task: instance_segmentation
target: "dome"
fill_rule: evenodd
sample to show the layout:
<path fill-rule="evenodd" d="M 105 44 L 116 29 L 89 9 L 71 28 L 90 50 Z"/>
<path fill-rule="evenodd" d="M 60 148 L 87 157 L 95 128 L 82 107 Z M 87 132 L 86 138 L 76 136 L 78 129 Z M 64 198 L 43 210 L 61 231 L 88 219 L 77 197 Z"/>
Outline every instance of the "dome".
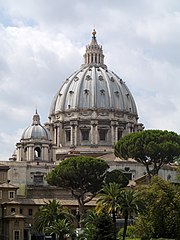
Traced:
<path fill-rule="evenodd" d="M 50 134 L 48 130 L 40 124 L 40 117 L 38 113 L 37 114 L 37 110 L 35 114 L 33 117 L 33 121 L 32 125 L 25 129 L 22 135 L 21 140 L 37 139 L 46 140 L 50 140 Z"/>
<path fill-rule="evenodd" d="M 51 109 L 50 114 L 55 114 L 61 112 L 72 110 L 93 109 L 98 109 L 117 110 L 123 112 L 128 112 L 132 114 L 137 115 L 137 111 L 136 107 L 135 102 L 131 93 L 125 83 L 116 74 L 102 66 L 95 65 L 93 66 L 85 66 L 70 77 L 66 80 L 53 101 Z"/>
<path fill-rule="evenodd" d="M 102 47 L 98 44 L 95 36 L 97 32 L 93 31 L 93 35 L 91 43 L 86 47 L 86 52 L 84 56 L 85 62 L 78 71 L 77 71 L 68 78 L 66 79 L 64 83 L 60 89 L 57 93 L 52 103 L 50 111 L 50 115 L 53 115 L 62 112 L 73 110 L 77 110 L 88 109 L 86 110 L 103 109 L 112 110 L 129 113 L 137 116 L 137 110 L 135 102 L 131 93 L 123 80 L 119 77 L 113 72 L 107 69 L 107 67 L 104 63 L 104 57 Z"/>
<path fill-rule="evenodd" d="M 74 151 L 80 154 L 87 154 L 99 156 L 103 153 L 112 152 L 114 144 L 123 136 L 132 132 L 141 131 L 144 127 L 142 123 L 138 123 L 138 117 L 136 105 L 132 95 L 125 82 L 107 67 L 104 63 L 104 56 L 102 46 L 97 43 L 95 30 L 93 30 L 91 43 L 86 46 L 86 50 L 84 56 L 84 62 L 79 69 L 66 79 L 53 99 L 50 111 L 48 127 L 50 130 L 53 142 L 57 148 L 56 153 L 58 159 L 62 159 L 66 154 L 70 154 Z"/>

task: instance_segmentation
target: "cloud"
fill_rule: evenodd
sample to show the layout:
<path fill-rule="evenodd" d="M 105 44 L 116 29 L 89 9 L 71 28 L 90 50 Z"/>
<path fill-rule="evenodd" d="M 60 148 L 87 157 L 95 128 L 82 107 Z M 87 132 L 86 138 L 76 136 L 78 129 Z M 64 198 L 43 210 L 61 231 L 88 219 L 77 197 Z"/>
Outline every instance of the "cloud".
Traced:
<path fill-rule="evenodd" d="M 148 128 L 155 128 L 173 130 L 179 133 L 180 100 L 179 95 L 180 83 L 179 79 L 180 73 L 180 41 L 180 4 L 178 0 L 173 1 L 163 0 L 151 1 L 147 0 L 127 1 L 120 0 L 110 1 L 86 1 L 78 0 L 73 3 L 69 0 L 56 0 L 52 1 L 34 0 L 21 0 L 17 1 L 9 0 L 1 0 L 0 5 L 0 44 L 1 48 L 0 59 L 0 136 L 1 159 L 8 159 L 21 135 L 20 131 L 30 125 L 36 107 L 40 114 L 42 123 L 47 121 L 50 107 L 53 97 L 60 87 L 63 81 L 82 65 L 85 46 L 90 41 L 93 24 L 96 28 L 98 42 L 104 46 L 105 62 L 111 70 L 115 72 L 126 82 L 134 97 L 137 104 L 140 120 Z"/>

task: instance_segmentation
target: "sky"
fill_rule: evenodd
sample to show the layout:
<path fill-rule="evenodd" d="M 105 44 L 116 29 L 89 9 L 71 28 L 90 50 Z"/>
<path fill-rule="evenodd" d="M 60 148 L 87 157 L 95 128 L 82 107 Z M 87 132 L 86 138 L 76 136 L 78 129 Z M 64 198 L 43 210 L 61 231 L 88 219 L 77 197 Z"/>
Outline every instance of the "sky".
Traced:
<path fill-rule="evenodd" d="M 180 0 L 174 0 L 99 0 L 45 0 L 0 0 L 0 160 L 8 160 L 14 151 L 17 144 L 20 140 L 23 130 L 31 125 L 33 115 L 36 109 L 40 115 L 42 124 L 48 121 L 50 107 L 54 96 L 64 82 L 83 62 L 83 55 L 85 51 L 85 46 L 90 43 L 92 30 L 96 29 L 98 43 L 102 45 L 105 57 L 105 65 L 125 81 L 134 97 L 138 109 L 139 121 L 143 123 L 146 129 L 159 129 L 173 131 L 180 133 L 180 48 Z"/>

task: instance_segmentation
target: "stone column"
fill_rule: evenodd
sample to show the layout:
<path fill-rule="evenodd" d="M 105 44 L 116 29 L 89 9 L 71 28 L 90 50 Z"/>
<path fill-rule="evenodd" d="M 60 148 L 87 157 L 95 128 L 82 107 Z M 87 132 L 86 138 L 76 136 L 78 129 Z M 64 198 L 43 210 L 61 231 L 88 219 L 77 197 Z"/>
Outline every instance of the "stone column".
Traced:
<path fill-rule="evenodd" d="M 57 131 L 56 130 L 56 125 L 54 125 L 54 135 L 53 133 L 54 140 L 53 138 L 54 144 L 58 144 L 56 142 Z"/>
<path fill-rule="evenodd" d="M 59 134 L 59 124 L 57 124 L 56 132 L 57 131 L 56 133 L 56 137 L 57 143 L 56 143 L 59 148 L 60 141 L 59 143 L 59 139 L 60 137 Z"/>
<path fill-rule="evenodd" d="M 118 123 L 116 121 L 115 132 L 115 142 L 119 141 L 118 140 Z"/>
<path fill-rule="evenodd" d="M 47 161 L 49 160 L 48 155 L 48 144 L 42 144 L 42 160 Z"/>
<path fill-rule="evenodd" d="M 131 133 L 131 129 L 132 125 L 131 123 L 128 123 L 127 126 L 128 133 Z"/>
<path fill-rule="evenodd" d="M 55 146 L 54 145 L 51 149 L 50 157 L 51 159 L 49 160 L 55 162 L 56 160 L 56 151 L 57 147 Z"/>
<path fill-rule="evenodd" d="M 74 146 L 74 133 L 73 130 L 74 132 L 73 126 L 72 124 L 71 129 L 71 146 Z"/>
<path fill-rule="evenodd" d="M 93 53 L 93 63 L 95 63 L 95 53 Z"/>
<path fill-rule="evenodd" d="M 30 154 L 31 152 L 30 160 L 33 159 L 34 161 L 34 145 L 32 143 L 31 148 Z"/>
<path fill-rule="evenodd" d="M 28 154 L 27 161 L 34 161 L 34 145 L 33 144 L 29 144 L 28 147 Z"/>
<path fill-rule="evenodd" d="M 98 121 L 94 120 L 92 120 L 90 124 L 91 124 L 91 131 L 90 129 L 91 133 L 90 131 L 91 139 L 91 145 L 94 146 L 98 144 Z"/>
<path fill-rule="evenodd" d="M 77 123 L 74 127 L 74 145 L 77 146 Z"/>
<path fill-rule="evenodd" d="M 91 125 L 90 134 L 90 142 L 92 146 L 94 143 L 94 127 L 95 126 Z"/>
<path fill-rule="evenodd" d="M 17 150 L 17 161 L 21 161 L 21 147 L 18 147 Z"/>
<path fill-rule="evenodd" d="M 97 61 L 98 65 L 100 61 L 99 57 L 100 58 L 99 54 L 97 54 Z"/>
<path fill-rule="evenodd" d="M 20 159 L 18 160 L 22 161 L 26 161 L 25 160 L 27 161 L 27 156 L 26 157 L 27 153 L 23 150 L 25 150 L 24 147 L 21 147 L 20 150 Z"/>
<path fill-rule="evenodd" d="M 71 123 L 70 121 L 71 131 L 71 147 L 75 147 L 77 144 L 77 128 L 78 122 L 76 121 L 72 121 Z"/>
<path fill-rule="evenodd" d="M 98 127 L 99 126 L 95 125 L 95 132 L 94 130 L 95 134 L 95 142 L 94 142 L 96 146 L 98 143 Z"/>
<path fill-rule="evenodd" d="M 59 133 L 58 131 L 59 137 L 58 135 L 59 142 L 59 146 L 65 145 L 64 144 L 63 139 L 65 138 L 64 135 L 62 127 L 62 123 L 60 121 L 59 126 Z"/>
<path fill-rule="evenodd" d="M 112 147 L 114 145 L 115 141 L 114 127 L 114 123 L 115 124 L 112 120 L 111 123 L 111 141 Z"/>

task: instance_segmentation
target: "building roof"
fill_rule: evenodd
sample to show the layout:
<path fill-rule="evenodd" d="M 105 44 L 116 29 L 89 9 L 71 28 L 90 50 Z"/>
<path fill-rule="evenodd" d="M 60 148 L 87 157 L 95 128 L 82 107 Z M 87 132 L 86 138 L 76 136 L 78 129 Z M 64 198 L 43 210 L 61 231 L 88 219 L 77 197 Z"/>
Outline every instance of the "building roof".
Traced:
<path fill-rule="evenodd" d="M 37 205 L 39 206 L 44 205 L 50 200 L 52 201 L 53 199 L 42 198 L 40 199 L 22 199 L 12 200 L 8 202 L 4 202 L 4 204 L 11 205 Z M 62 206 L 76 206 L 78 205 L 78 201 L 75 199 L 57 199 L 55 200 L 59 201 Z M 84 205 L 91 206 L 95 206 L 96 204 L 96 200 L 97 200 L 95 197 L 94 199 Z"/>
<path fill-rule="evenodd" d="M 4 188 L 11 189 L 17 189 L 20 188 L 15 185 L 13 185 L 9 183 L 1 183 L 0 185 L 0 189 Z"/>

